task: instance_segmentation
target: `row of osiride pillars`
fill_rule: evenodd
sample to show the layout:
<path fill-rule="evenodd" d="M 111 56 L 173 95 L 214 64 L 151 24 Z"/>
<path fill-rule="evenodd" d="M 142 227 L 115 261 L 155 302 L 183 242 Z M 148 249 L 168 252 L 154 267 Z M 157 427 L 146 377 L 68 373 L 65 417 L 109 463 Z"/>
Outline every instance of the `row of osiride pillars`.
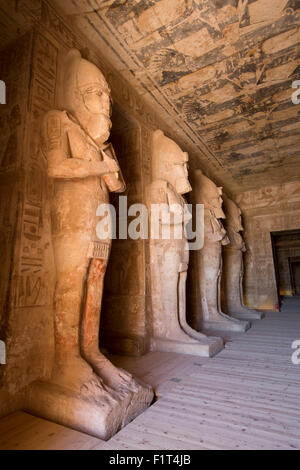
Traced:
<path fill-rule="evenodd" d="M 104 77 L 96 66 L 81 57 L 79 51 L 71 50 L 66 57 L 63 90 L 65 111 L 53 110 L 47 113 L 42 124 L 42 148 L 54 189 L 51 205 L 55 222 L 52 226 L 53 248 L 56 267 L 56 288 L 54 297 L 55 337 L 55 360 L 51 379 L 33 382 L 28 390 L 25 409 L 34 414 L 106 440 L 150 406 L 154 397 L 152 388 L 136 379 L 125 371 L 115 367 L 99 350 L 98 338 L 104 277 L 110 254 L 110 240 L 99 241 L 95 234 L 97 206 L 109 202 L 109 192 L 121 192 L 124 187 L 118 163 L 102 150 L 109 137 L 110 127 L 110 90 Z M 241 234 L 241 214 L 235 203 L 228 198 L 224 199 L 227 222 L 226 231 L 220 221 L 224 217 L 222 191 L 199 170 L 187 174 L 188 155 L 173 141 L 158 130 L 153 132 L 152 182 L 147 189 L 147 204 L 167 203 L 171 214 L 175 204 L 184 211 L 184 195 L 192 191 L 192 202 L 204 205 L 205 239 L 204 247 L 196 253 L 196 304 L 199 309 L 199 330 L 207 332 L 218 331 L 246 331 L 250 325 L 247 319 L 261 318 L 261 313 L 248 309 L 243 305 L 242 282 L 242 258 L 245 247 Z M 224 347 L 220 336 L 207 336 L 188 325 L 186 318 L 186 282 L 189 260 L 186 239 L 150 240 L 150 271 L 153 320 L 151 350 L 212 357 Z M 226 246 L 224 255 L 228 298 L 228 316 L 221 311 L 220 287 L 222 270 L 222 245 Z"/>

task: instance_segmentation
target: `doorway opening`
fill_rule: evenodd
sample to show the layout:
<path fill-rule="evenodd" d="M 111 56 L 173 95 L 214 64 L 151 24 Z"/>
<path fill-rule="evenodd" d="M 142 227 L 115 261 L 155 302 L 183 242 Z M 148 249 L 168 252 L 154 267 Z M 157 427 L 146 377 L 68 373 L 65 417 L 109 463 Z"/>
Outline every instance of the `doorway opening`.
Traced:
<path fill-rule="evenodd" d="M 300 295 L 300 229 L 294 230 L 276 232 L 272 232 L 271 234 L 276 282 L 279 306 L 284 297 L 291 297 L 296 295 Z"/>

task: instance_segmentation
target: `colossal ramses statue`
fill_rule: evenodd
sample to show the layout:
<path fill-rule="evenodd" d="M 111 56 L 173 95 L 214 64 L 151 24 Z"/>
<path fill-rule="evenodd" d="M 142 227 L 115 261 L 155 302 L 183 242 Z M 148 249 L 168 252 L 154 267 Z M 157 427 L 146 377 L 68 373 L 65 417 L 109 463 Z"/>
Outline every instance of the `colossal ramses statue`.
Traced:
<path fill-rule="evenodd" d="M 195 323 L 200 330 L 209 331 L 220 331 L 224 330 L 235 331 L 246 331 L 250 326 L 248 322 L 244 322 L 230 317 L 222 312 L 221 307 L 221 286 L 222 264 L 222 246 L 227 245 L 229 240 L 221 221 L 225 216 L 222 207 L 222 188 L 218 188 L 213 182 L 203 174 L 201 170 L 196 170 L 192 172 L 192 187 L 193 185 L 192 200 L 194 204 L 204 204 L 204 227 L 205 231 L 204 240 L 204 247 L 196 253 L 196 261 L 197 281 L 198 287 L 196 295 L 198 311 Z"/>
<path fill-rule="evenodd" d="M 52 204 L 52 234 L 56 276 L 56 285 L 54 302 L 55 320 L 55 361 L 51 382 L 34 384 L 29 394 L 29 409 L 44 417 L 104 439 L 108 438 L 147 407 L 151 403 L 153 396 L 151 388 L 134 380 L 130 374 L 115 367 L 99 350 L 99 326 L 104 277 L 110 253 L 111 238 L 98 240 L 95 229 L 99 220 L 96 214 L 98 205 L 109 202 L 109 191 L 120 192 L 124 187 L 118 163 L 105 154 L 105 144 L 110 134 L 111 123 L 110 118 L 110 90 L 104 77 L 96 66 L 82 58 L 77 50 L 71 50 L 66 59 L 66 70 L 63 87 L 64 111 L 52 110 L 45 115 L 42 128 L 43 153 L 48 163 L 48 174 L 53 184 Z"/>
<path fill-rule="evenodd" d="M 243 254 L 246 250 L 246 246 L 241 233 L 243 231 L 241 211 L 234 202 L 223 193 L 224 209 L 226 217 L 224 224 L 230 243 L 223 248 L 223 277 L 222 282 L 223 286 L 222 305 L 225 312 L 234 318 L 250 320 L 263 318 L 263 313 L 246 307 L 243 298 L 243 278 L 244 274 L 243 263 Z"/>
<path fill-rule="evenodd" d="M 153 167 L 152 181 L 147 190 L 148 209 L 151 213 L 150 222 L 151 231 L 150 250 L 151 293 L 152 305 L 152 328 L 153 332 L 152 345 L 152 350 L 191 354 L 201 356 L 212 356 L 223 348 L 223 341 L 219 338 L 208 338 L 204 335 L 195 331 L 186 322 L 186 282 L 189 259 L 188 243 L 183 230 L 183 224 L 185 208 L 185 201 L 182 195 L 189 192 L 191 188 L 188 179 L 188 173 L 187 169 L 188 155 L 181 150 L 175 142 L 165 136 L 162 131 L 156 130 L 153 136 L 153 146 L 152 161 Z M 158 219 L 159 237 L 154 236 L 153 229 Z M 165 233 L 165 240 L 162 233 L 170 226 L 170 234 Z M 158 214 L 158 204 L 163 208 Z"/>

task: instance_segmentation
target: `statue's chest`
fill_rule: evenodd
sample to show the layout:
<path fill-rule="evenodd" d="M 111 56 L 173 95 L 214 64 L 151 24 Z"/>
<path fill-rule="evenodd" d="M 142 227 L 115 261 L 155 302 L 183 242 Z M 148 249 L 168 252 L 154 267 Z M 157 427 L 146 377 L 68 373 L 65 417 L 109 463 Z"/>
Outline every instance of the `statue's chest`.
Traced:
<path fill-rule="evenodd" d="M 102 161 L 102 156 L 100 150 L 92 140 L 87 134 L 79 125 L 68 119 L 65 123 L 64 129 L 68 140 L 68 144 L 70 152 L 70 157 L 80 159 L 91 161 Z"/>

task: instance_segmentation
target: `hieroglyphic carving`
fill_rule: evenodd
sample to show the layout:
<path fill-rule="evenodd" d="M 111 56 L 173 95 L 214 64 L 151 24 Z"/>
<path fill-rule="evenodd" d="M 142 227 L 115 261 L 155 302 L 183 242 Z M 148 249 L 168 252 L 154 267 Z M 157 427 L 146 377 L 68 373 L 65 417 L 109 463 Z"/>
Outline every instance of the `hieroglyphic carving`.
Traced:
<path fill-rule="evenodd" d="M 293 203 L 300 202 L 300 182 L 291 182 L 276 186 L 269 186 L 252 191 L 240 193 L 236 196 L 236 200 L 240 207 L 244 210 L 254 210 L 265 208 L 274 208 L 277 206 L 281 206 L 288 202 L 289 204 Z"/>
<path fill-rule="evenodd" d="M 31 34 L 29 33 L 0 53 L 0 77 L 5 80 L 7 91 L 7 104 L 0 107 L 0 229 L 1 244 L 0 253 L 0 273 L 1 277 L 0 302 L 0 334 L 2 338 L 6 337 L 8 331 L 6 327 L 9 323 L 11 303 L 13 297 L 14 271 L 14 255 L 16 251 L 16 246 L 20 200 L 20 181 L 18 177 L 24 153 L 23 143 L 24 139 L 24 125 L 26 113 L 26 106 L 28 97 L 27 90 L 23 85 L 29 81 L 29 60 L 31 48 Z"/>
<path fill-rule="evenodd" d="M 28 130 L 25 143 L 26 150 L 24 154 L 25 179 L 23 208 L 21 216 L 20 252 L 19 263 L 15 292 L 15 307 L 42 306 L 51 303 L 51 290 L 46 276 L 50 266 L 46 266 L 47 246 L 49 249 L 49 210 L 47 206 L 47 185 L 45 161 L 40 150 L 40 140 L 39 133 L 41 116 L 54 105 L 55 95 L 58 50 L 44 37 L 40 34 L 36 34 L 34 39 L 33 56 L 32 86 L 29 104 Z"/>
<path fill-rule="evenodd" d="M 50 32 L 56 37 L 58 37 L 60 42 L 61 43 L 70 48 L 78 46 L 78 42 L 76 36 L 56 12 L 54 8 L 46 1 L 42 1 L 41 20 L 44 26 Z"/>
<path fill-rule="evenodd" d="M 15 7 L 18 13 L 22 14 L 25 18 L 32 21 L 32 20 L 37 21 L 41 19 L 42 7 L 43 0 L 18 0 L 18 2 L 15 2 Z"/>
<path fill-rule="evenodd" d="M 25 110 L 26 102 L 26 94 L 22 85 L 29 79 L 29 71 L 28 67 L 29 53 L 31 46 L 31 35 L 27 34 L 19 41 L 4 51 L 0 54 L 0 77 L 6 82 L 6 97 L 7 105 L 0 106 L 0 176 L 8 171 L 11 172 L 16 171 L 20 166 L 23 153 L 22 141 L 23 139 Z"/>
<path fill-rule="evenodd" d="M 12 263 L 13 255 L 17 213 L 16 208 L 18 204 L 18 195 L 13 185 L 4 185 L 0 185 L 0 274 L 1 278 L 0 291 L 0 336 L 5 339 L 5 325 L 8 320 L 8 312 L 9 286 L 11 281 L 12 269 Z"/>
<path fill-rule="evenodd" d="M 143 126 L 142 129 L 142 135 L 143 157 L 143 173 L 145 180 L 144 185 L 149 184 L 151 181 L 151 144 L 152 132 L 147 128 Z"/>

